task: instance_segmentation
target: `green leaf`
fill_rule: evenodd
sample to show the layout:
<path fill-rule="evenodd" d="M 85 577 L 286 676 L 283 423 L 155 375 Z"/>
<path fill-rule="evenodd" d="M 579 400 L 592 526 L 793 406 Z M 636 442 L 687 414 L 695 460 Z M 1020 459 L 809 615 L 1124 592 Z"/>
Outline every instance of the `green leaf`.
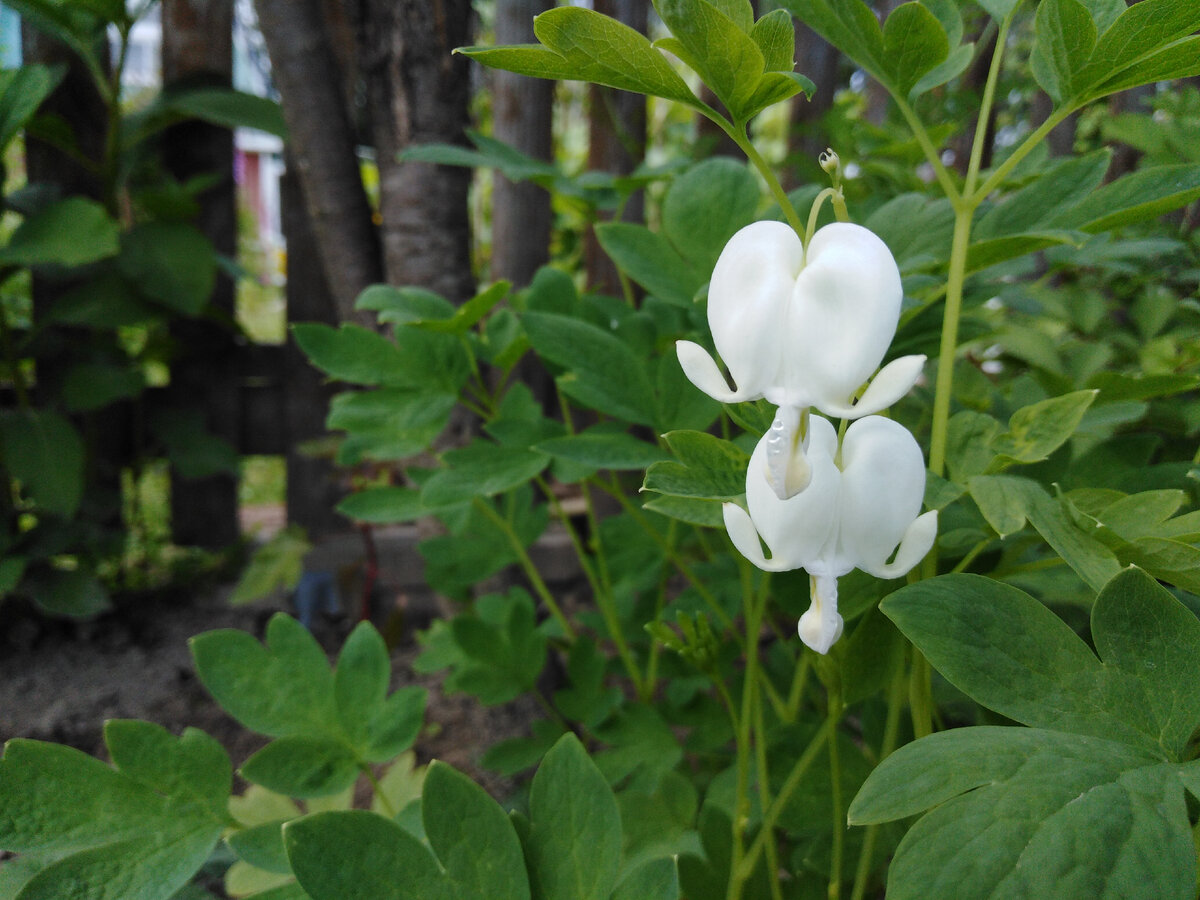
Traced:
<path fill-rule="evenodd" d="M 750 34 L 763 56 L 765 71 L 790 73 L 795 65 L 795 33 L 791 15 L 784 9 L 774 9 L 764 15 L 754 24 Z"/>
<path fill-rule="evenodd" d="M 82 265 L 116 255 L 120 249 L 118 226 L 99 203 L 82 197 L 71 197 L 56 202 L 26 218 L 12 234 L 6 245 L 0 248 L 0 264 L 18 266 L 56 265 L 69 267 Z"/>
<path fill-rule="evenodd" d="M 889 868 L 888 900 L 950 896 L 970 900 L 1054 897 L 1058 900 L 1111 900 L 1134 896 L 1185 900 L 1195 893 L 1196 863 L 1178 769 L 1112 741 L 1032 729 L 981 727 L 944 731 L 900 748 L 873 772 L 850 807 L 850 822 L 860 824 L 890 820 L 936 806 L 905 835 Z"/>
<path fill-rule="evenodd" d="M 1021 0 L 975 0 L 998 22 L 1003 22 L 1018 4 Z"/>
<path fill-rule="evenodd" d="M 228 757 L 212 739 L 193 730 L 176 740 L 149 723 L 121 722 L 106 731 L 116 769 L 69 747 L 17 739 L 7 742 L 0 767 L 0 848 L 30 854 L 30 870 L 17 895 L 22 900 L 59 900 L 68 896 L 85 900 L 113 900 L 112 886 L 119 884 L 123 900 L 166 900 L 185 884 L 208 858 L 227 822 L 222 812 L 231 778 Z"/>
<path fill-rule="evenodd" d="M 529 312 L 523 318 L 524 326 L 537 355 L 569 370 L 557 379 L 564 392 L 590 408 L 633 423 L 652 425 L 655 419 L 653 388 L 642 359 L 614 333 L 587 322 L 561 315 Z"/>
<path fill-rule="evenodd" d="M 182 223 L 155 222 L 138 225 L 123 236 L 118 266 L 122 274 L 138 287 L 141 293 L 177 313 L 188 316 L 196 316 L 204 309 L 212 294 L 216 281 L 216 256 L 211 242 L 195 227 Z"/>
<path fill-rule="evenodd" d="M 454 896 L 463 900 L 529 900 L 530 890 L 520 842 L 509 818 L 497 803 L 482 788 L 448 765 L 436 761 L 430 765 L 425 781 L 421 806 L 425 831 L 430 844 L 444 868 Z"/>
<path fill-rule="evenodd" d="M 166 448 L 167 455 L 175 471 L 184 478 L 203 478 L 222 473 L 234 473 L 238 471 L 240 458 L 236 449 L 226 440 L 210 432 L 206 426 L 203 413 L 199 409 L 173 408 L 163 408 L 151 418 L 151 430 Z"/>
<path fill-rule="evenodd" d="M 360 747 L 360 754 L 366 762 L 379 763 L 390 761 L 410 748 L 416 740 L 423 726 L 428 694 L 424 687 L 408 686 L 397 689 L 381 703 L 376 705 L 367 722 L 365 741 Z"/>
<path fill-rule="evenodd" d="M 1101 29 L 1102 33 L 1088 62 L 1079 73 L 1080 93 L 1090 93 L 1093 85 L 1108 84 L 1131 68 L 1144 65 L 1176 41 L 1186 38 L 1200 28 L 1200 9 L 1189 0 L 1143 0 L 1124 10 L 1107 30 Z M 1192 67 L 1200 66 L 1193 56 Z"/>
<path fill-rule="evenodd" d="M 465 132 L 476 149 L 472 150 L 457 144 L 420 144 L 407 147 L 401 154 L 400 161 L 418 161 L 475 168 L 495 168 L 507 179 L 514 182 L 529 181 L 549 189 L 561 185 L 565 177 L 556 164 L 526 154 L 509 145 L 469 129 Z"/>
<path fill-rule="evenodd" d="M 163 98 L 167 108 L 197 119 L 231 129 L 240 128 L 257 129 L 287 140 L 287 131 L 279 101 L 238 91 L 221 88 L 198 88 L 189 90 L 172 92 Z"/>
<path fill-rule="evenodd" d="M 1043 0 L 1038 5 L 1035 21 L 1035 39 L 1031 62 L 1032 71 L 1037 82 L 1058 105 L 1073 98 L 1077 87 L 1077 78 L 1091 55 L 1096 42 L 1097 31 L 1095 23 L 1087 8 L 1078 0 Z"/>
<path fill-rule="evenodd" d="M 1059 500 L 1050 497 L 1040 485 L 1026 479 L 1013 479 L 1010 483 L 1011 490 L 1022 495 L 1028 520 L 1056 553 L 1094 590 L 1099 591 L 1121 568 L 1112 551 L 1076 526 Z"/>
<path fill-rule="evenodd" d="M 360 772 L 354 753 L 345 743 L 316 737 L 296 736 L 279 738 L 252 755 L 240 769 L 240 774 L 249 781 L 278 793 L 301 798 L 329 796 L 345 790 L 355 783 Z"/>
<path fill-rule="evenodd" d="M 457 900 L 452 885 L 434 857 L 419 840 L 393 821 L 375 813 L 359 810 L 321 812 L 287 823 L 283 833 L 290 866 L 300 884 L 312 900 L 349 900 L 354 897 L 375 900 Z"/>
<path fill-rule="evenodd" d="M 368 391 L 350 391 L 338 394 L 332 400 L 326 426 L 331 430 L 345 430 L 348 434 L 338 453 L 338 464 L 353 465 L 367 458 L 382 461 L 409 457 L 425 451 L 445 428 L 458 399 L 454 394 L 404 388 L 380 388 Z"/>
<path fill-rule="evenodd" d="M 94 276 L 66 291 L 56 299 L 45 321 L 107 330 L 126 325 L 144 324 L 163 317 L 166 312 L 139 298 L 135 288 L 115 272 L 99 272 Z"/>
<path fill-rule="evenodd" d="M 706 0 L 657 0 L 655 7 L 673 36 L 656 41 L 655 46 L 667 49 L 695 71 L 727 108 L 735 122 L 744 121 L 756 110 L 748 103 L 764 71 L 764 56 L 749 34 L 719 8 Z"/>
<path fill-rule="evenodd" d="M 915 0 L 911 0 L 895 8 L 888 17 L 883 28 L 883 48 L 884 58 L 896 86 L 901 94 L 908 95 L 924 75 L 944 61 L 950 50 L 947 35 L 940 22 L 928 8 Z"/>
<path fill-rule="evenodd" d="M 463 49 L 459 51 L 485 65 L 536 77 L 564 80 L 581 80 L 629 91 L 663 97 L 694 107 L 702 106 L 664 57 L 637 31 L 593 10 L 577 7 L 549 9 L 534 19 L 535 35 L 542 45 Z"/>
<path fill-rule="evenodd" d="M 683 307 L 690 308 L 706 277 L 696 272 L 687 261 L 664 236 L 644 226 L 620 222 L 599 223 L 595 228 L 596 236 L 605 252 L 621 271 L 656 297 Z"/>
<path fill-rule="evenodd" d="M 931 69 L 922 76 L 912 88 L 909 93 L 909 98 L 915 98 L 946 83 L 960 75 L 970 64 L 974 57 L 975 45 L 971 43 L 963 44 L 956 46 L 951 42 L 951 50 L 943 62 Z"/>
<path fill-rule="evenodd" d="M 447 452 L 442 458 L 447 467 L 435 473 L 424 485 L 421 495 L 422 504 L 431 508 L 443 507 L 470 501 L 476 497 L 488 497 L 509 491 L 537 477 L 549 463 L 549 457 L 537 451 L 515 447 L 499 446 L 489 441 L 481 439 L 463 448 Z"/>
<path fill-rule="evenodd" d="M 1200 165 L 1180 164 L 1145 168 L 1118 179 L 1097 189 L 1079 204 L 1050 219 L 1048 225 L 1073 228 L 1095 234 L 1154 218 L 1190 203 L 1200 196 Z"/>
<path fill-rule="evenodd" d="M 1200 593 L 1200 548 L 1182 541 L 1155 537 L 1144 537 L 1117 548 L 1116 553 L 1121 562 L 1142 567 L 1155 577 L 1192 593 Z"/>
<path fill-rule="evenodd" d="M 625 432 L 615 432 L 594 427 L 579 434 L 547 440 L 538 444 L 535 449 L 541 452 L 599 469 L 624 470 L 638 470 L 669 457 L 662 449 L 637 438 Z"/>
<path fill-rule="evenodd" d="M 42 103 L 57 87 L 66 73 L 65 67 L 53 67 L 37 64 L 4 70 L 0 74 L 0 151 L 4 150 L 33 116 Z"/>
<path fill-rule="evenodd" d="M 189 643 L 198 676 L 218 704 L 247 728 L 271 736 L 291 736 L 326 733 L 339 727 L 334 700 L 334 679 L 324 652 L 309 632 L 293 618 L 280 613 L 272 617 L 267 627 L 265 647 L 248 633 L 230 629 L 211 631 L 192 638 Z"/>
<path fill-rule="evenodd" d="M 891 80 L 891 71 L 884 61 L 884 38 L 878 21 L 873 11 L 860 0 L 780 0 L 779 5 L 800 19 L 888 88 L 894 90 Z"/>
<path fill-rule="evenodd" d="M 337 505 L 337 511 L 348 517 L 359 521 L 377 524 L 392 524 L 413 521 L 428 513 L 421 501 L 421 493 L 419 489 L 395 486 L 372 488 L 349 495 Z"/>
<path fill-rule="evenodd" d="M 750 456 L 732 443 L 702 432 L 688 431 L 675 431 L 663 436 L 677 459 L 653 464 L 647 472 L 643 490 L 676 496 L 712 500 L 731 500 L 745 493 L 745 474 Z"/>
<path fill-rule="evenodd" d="M 608 900 L 616 881 L 621 855 L 621 823 L 618 807 L 611 789 L 574 734 L 562 737 L 546 755 L 533 780 L 530 797 L 531 825 L 524 845 L 535 897 L 551 900 L 568 897 L 574 900 Z"/>
<path fill-rule="evenodd" d="M 1064 622 L 1039 602 L 1018 589 L 979 576 L 948 575 L 900 589 L 882 602 L 881 608 L 951 683 L 985 706 L 1027 725 L 1117 740 L 1162 756 L 1177 753 L 1176 733 L 1183 725 L 1160 719 L 1161 706 L 1149 704 L 1139 672 L 1129 670 L 1129 659 L 1146 645 L 1146 635 L 1123 635 L 1115 640 L 1130 648 L 1125 655 L 1119 654 L 1113 641 L 1100 648 L 1102 663 Z M 1160 645 L 1152 654 L 1156 665 L 1167 667 L 1172 678 L 1178 677 L 1179 665 L 1167 663 L 1167 651 Z M 1103 616 L 1105 607 L 1129 602 L 1112 593 L 1102 593 L 1094 615 Z M 1160 595 L 1145 600 L 1145 609 L 1160 615 L 1172 614 Z M 1115 592 L 1126 591 L 1131 583 L 1120 576 L 1110 584 Z M 1184 688 L 1189 696 L 1182 718 L 1192 715 L 1191 685 Z M 1191 721 L 1188 734 L 1200 721 Z"/>
<path fill-rule="evenodd" d="M 10 476 L 20 482 L 23 490 L 43 509 L 66 518 L 74 516 L 82 499 L 83 489 L 84 445 L 76 430 L 65 417 L 51 410 L 0 410 L 0 453 Z"/>
<path fill-rule="evenodd" d="M 1061 216 L 1059 211 L 1077 206 L 1100 187 L 1111 159 L 1111 151 L 1105 148 L 1089 154 L 1068 159 L 1055 165 L 982 215 L 973 230 L 973 238 L 981 240 L 1039 230 L 1043 224 L 1058 219 L 1064 227 L 1074 227 L 1078 219 Z"/>
<path fill-rule="evenodd" d="M 1192 36 L 1178 41 L 1114 75 L 1088 91 L 1089 100 L 1136 87 L 1161 81 L 1185 78 L 1200 74 L 1200 36 Z"/>
<path fill-rule="evenodd" d="M 523 589 L 515 588 L 504 594 L 489 595 L 476 602 L 478 617 L 460 616 L 452 621 L 450 627 L 454 643 L 461 652 L 461 659 L 446 682 L 447 689 L 470 692 L 485 705 L 494 705 L 511 701 L 522 693 L 533 690 L 546 662 L 547 638 L 537 627 L 533 601 Z"/>
<path fill-rule="evenodd" d="M 280 589 L 292 591 L 299 582 L 303 573 L 303 559 L 313 547 L 300 526 L 292 525 L 282 530 L 254 551 L 249 564 L 242 574 L 229 599 L 229 603 L 234 606 L 249 603 L 263 598 Z"/>
<path fill-rule="evenodd" d="M 68 370 L 63 380 L 62 396 L 65 406 L 72 411 L 85 411 L 99 409 L 117 401 L 137 396 L 145 387 L 145 378 L 141 371 L 127 366 L 116 366 L 100 363 L 77 363 Z"/>
<path fill-rule="evenodd" d="M 1014 463 L 1025 464 L 1042 461 L 1071 437 L 1098 393 L 1093 390 L 1082 390 L 1045 400 L 1019 409 L 1010 417 L 1008 431 L 991 438 L 990 446 L 998 455 L 989 467 L 989 471 L 999 471 Z"/>
<path fill-rule="evenodd" d="M 1131 567 L 1116 575 L 1098 596 L 1091 618 L 1093 642 L 1105 664 L 1116 668 L 1141 682 L 1144 688 L 1144 698 L 1159 729 L 1159 741 L 1172 755 L 1181 756 L 1200 722 L 1200 620 L 1143 570 Z"/>
<path fill-rule="evenodd" d="M 91 568 L 82 565 L 72 569 L 36 569 L 28 573 L 21 585 L 22 590 L 29 595 L 41 610 L 51 615 L 69 616 L 76 618 L 87 618 L 110 609 L 109 595 Z"/>
<path fill-rule="evenodd" d="M 369 623 L 360 622 L 346 640 L 338 657 L 334 674 L 334 696 L 340 723 L 352 740 L 359 744 L 364 740 L 372 718 L 387 696 L 391 672 L 391 666 L 387 648 L 381 636 Z"/>
<path fill-rule="evenodd" d="M 1027 499 L 1023 492 L 1012 489 L 1014 481 L 1010 476 L 998 475 L 982 475 L 971 477 L 967 483 L 972 498 L 988 523 L 996 532 L 1002 538 L 1020 531 L 1026 523 Z"/>
<path fill-rule="evenodd" d="M 291 875 L 291 870 L 286 855 L 282 832 L 283 821 L 274 821 L 243 829 L 229 835 L 225 840 L 240 860 L 257 869 L 276 874 Z"/>
<path fill-rule="evenodd" d="M 399 325 L 414 323 L 446 323 L 456 314 L 454 305 L 437 293 L 420 287 L 378 284 L 367 287 L 355 300 L 355 309 L 377 311 L 379 322 Z"/>
<path fill-rule="evenodd" d="M 721 252 L 735 232 L 754 221 L 760 198 L 760 188 L 745 165 L 726 157 L 717 157 L 700 163 L 675 179 L 668 190 L 662 205 L 662 231 L 687 262 L 694 275 L 679 284 L 678 293 L 686 293 L 689 304 L 697 290 L 687 291 L 697 276 L 702 283 L 708 279 Z M 626 255 L 636 247 L 625 245 Z M 792 26 L 788 23 L 788 35 L 792 35 Z M 659 277 L 669 277 L 669 273 L 659 273 Z M 630 276 L 642 282 L 630 271 Z M 632 236 L 638 233 L 625 231 Z"/>
<path fill-rule="evenodd" d="M 229 758 L 222 746 L 206 733 L 190 727 L 177 739 L 159 725 L 143 721 L 112 719 L 104 724 L 104 739 L 114 766 L 128 777 L 160 793 L 202 804 L 214 820 L 221 821 L 226 817 L 232 782 Z"/>
<path fill-rule="evenodd" d="M 722 528 L 724 523 L 722 502 L 718 500 L 710 500 L 668 495 L 660 495 L 645 501 L 644 508 L 657 513 L 689 524 L 707 527 Z"/>
<path fill-rule="evenodd" d="M 619 884 L 613 894 L 611 900 L 677 900 L 680 896 L 680 889 L 676 858 L 661 858 L 648 861 L 630 872 Z"/>
<path fill-rule="evenodd" d="M 458 339 L 450 335 L 436 334 L 413 327 L 397 327 L 395 342 L 373 331 L 351 323 L 344 323 L 337 329 L 317 323 L 303 323 L 292 327 L 297 343 L 313 364 L 333 379 L 367 385 L 385 385 L 430 393 L 455 394 L 469 376 L 469 363 Z"/>

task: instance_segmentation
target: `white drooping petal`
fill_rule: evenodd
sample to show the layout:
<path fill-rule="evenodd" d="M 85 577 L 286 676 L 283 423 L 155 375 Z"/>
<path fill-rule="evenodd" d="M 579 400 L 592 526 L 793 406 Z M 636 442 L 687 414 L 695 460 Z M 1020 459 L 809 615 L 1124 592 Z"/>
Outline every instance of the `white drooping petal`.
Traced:
<path fill-rule="evenodd" d="M 704 348 L 691 341 L 680 340 L 676 342 L 677 357 L 684 373 L 691 383 L 704 393 L 721 403 L 731 403 L 754 399 L 762 395 L 743 390 L 731 390 L 716 363 Z"/>
<path fill-rule="evenodd" d="M 922 355 L 910 355 L 893 360 L 877 373 L 860 399 L 852 404 L 826 403 L 822 410 L 826 414 L 846 419 L 857 418 L 877 413 L 895 403 L 911 389 L 920 376 L 926 357 Z"/>
<path fill-rule="evenodd" d="M 764 392 L 768 400 L 781 405 L 813 406 L 827 414 L 840 416 L 853 396 L 879 366 L 896 331 L 903 294 L 899 270 L 889 249 L 872 231 L 851 223 L 834 223 L 817 230 L 807 249 L 804 265 L 796 278 L 783 329 L 788 338 L 783 370 L 773 389 Z"/>
<path fill-rule="evenodd" d="M 716 348 L 729 371 L 740 399 L 757 399 L 776 384 L 782 368 L 784 354 L 790 352 L 791 335 L 784 334 L 786 312 L 805 256 L 801 240 L 789 226 L 781 222 L 763 221 L 743 227 L 728 242 L 715 265 L 708 291 L 708 319 Z M 705 386 L 693 380 L 696 386 L 708 393 Z"/>
<path fill-rule="evenodd" d="M 746 496 L 749 515 L 763 541 L 771 551 L 773 570 L 807 568 L 821 556 L 822 550 L 835 534 L 840 476 L 834 461 L 838 438 L 831 424 L 823 418 L 810 416 L 806 455 L 811 469 L 811 479 L 806 488 L 787 500 L 780 500 L 768 478 L 767 435 L 758 442 L 748 465 L 746 485 Z"/>
<path fill-rule="evenodd" d="M 925 489 L 925 466 L 921 450 L 912 434 L 901 424 L 877 415 L 856 420 L 846 431 L 842 446 L 842 481 L 840 503 L 839 553 L 854 566 L 875 574 L 882 571 L 920 513 Z M 923 552 L 912 563 L 919 561 Z"/>

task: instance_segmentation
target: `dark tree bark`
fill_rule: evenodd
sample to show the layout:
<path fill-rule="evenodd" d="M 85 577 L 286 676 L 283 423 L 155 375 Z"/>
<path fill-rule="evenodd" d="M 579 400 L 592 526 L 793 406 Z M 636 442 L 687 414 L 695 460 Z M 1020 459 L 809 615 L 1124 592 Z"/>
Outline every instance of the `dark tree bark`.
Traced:
<path fill-rule="evenodd" d="M 183 353 L 172 365 L 171 386 L 174 407 L 200 407 L 208 430 L 237 446 L 240 412 L 236 349 L 231 332 L 210 320 L 180 320 L 172 323 L 172 335 Z M 162 6 L 162 71 L 165 90 L 186 86 L 231 87 L 233 0 L 166 0 Z M 163 136 L 163 159 L 170 173 L 181 182 L 201 174 L 217 176 L 217 182 L 200 197 L 200 215 L 197 225 L 221 255 L 236 256 L 237 221 L 233 167 L 233 132 L 194 120 L 175 125 Z M 200 479 L 181 479 L 173 473 L 171 489 L 173 539 L 180 544 L 219 548 L 233 543 L 238 538 L 237 497 L 237 473 L 227 473 Z M 211 302 L 222 315 L 233 317 L 235 310 L 235 288 L 231 277 L 219 270 Z"/>
<path fill-rule="evenodd" d="M 359 319 L 369 323 L 370 319 L 354 312 L 354 300 L 365 287 L 384 280 L 377 232 L 359 170 L 354 135 L 347 113 L 343 79 L 334 56 L 319 0 L 256 0 L 259 22 L 271 60 L 273 77 L 279 90 L 289 134 L 289 145 L 302 186 L 328 289 L 335 299 L 339 320 Z"/>
<path fill-rule="evenodd" d="M 344 492 L 337 482 L 334 466 L 329 459 L 304 455 L 298 451 L 298 444 L 326 435 L 325 420 L 333 392 L 321 373 L 310 364 L 292 339 L 284 349 L 282 380 L 286 447 L 286 502 L 288 523 L 302 526 L 311 539 L 346 530 L 346 522 L 334 509 Z M 286 300 L 289 320 L 335 324 L 338 318 L 335 300 L 324 286 L 326 281 L 296 167 L 289 164 L 281 184 L 281 206 L 282 226 L 288 242 L 288 258 Z"/>
<path fill-rule="evenodd" d="M 784 172 L 784 187 L 789 190 L 820 174 L 818 156 L 828 145 L 828 141 L 820 126 L 824 116 L 832 108 L 841 58 L 839 52 L 810 28 L 798 20 L 794 21 L 797 70 L 811 79 L 817 87 L 810 101 L 801 94 L 792 100 L 789 139 L 789 155 L 793 162 Z"/>
<path fill-rule="evenodd" d="M 548 261 L 552 219 L 549 192 L 529 182 L 515 184 L 497 173 L 493 189 L 491 276 L 495 280 L 506 279 L 519 287 L 528 284 L 538 268 Z M 548 161 L 552 158 L 552 110 L 554 82 L 496 70 L 491 75 L 494 137 L 533 157 Z M 552 0 L 498 0 L 496 7 L 495 37 L 497 45 L 534 43 L 533 16 L 554 6 Z"/>
<path fill-rule="evenodd" d="M 457 302 L 474 294 L 467 199 L 472 174 L 466 168 L 398 161 L 397 157 L 407 146 L 428 143 L 465 143 L 470 88 L 468 61 L 451 50 L 469 43 L 471 16 L 470 0 L 366 0 L 360 54 L 380 178 L 383 259 L 388 282 L 422 286 Z"/>
<path fill-rule="evenodd" d="M 646 137 L 646 99 L 642 95 L 590 85 L 588 169 L 628 175 L 644 160 Z M 619 296 L 622 291 L 616 267 L 603 252 L 593 232 L 589 230 L 585 238 L 585 264 L 588 284 L 592 289 Z M 594 8 L 643 33 L 647 30 L 649 0 L 594 0 Z M 625 206 L 622 218 L 627 221 L 641 221 L 644 215 L 644 200 L 639 191 Z"/>

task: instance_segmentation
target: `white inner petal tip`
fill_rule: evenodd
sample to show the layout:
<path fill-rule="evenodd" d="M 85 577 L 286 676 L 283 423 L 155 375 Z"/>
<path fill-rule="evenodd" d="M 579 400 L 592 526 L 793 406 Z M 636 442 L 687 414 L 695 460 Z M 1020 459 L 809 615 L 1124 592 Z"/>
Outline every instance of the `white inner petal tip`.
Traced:
<path fill-rule="evenodd" d="M 766 479 L 778 499 L 787 500 L 807 488 L 812 479 L 812 467 L 806 455 L 800 428 L 803 417 L 802 411 L 796 407 L 780 406 L 767 434 L 765 472 Z"/>
<path fill-rule="evenodd" d="M 820 654 L 825 655 L 843 633 L 844 622 L 837 610 L 837 589 L 836 576 L 810 576 L 811 604 L 798 621 L 798 634 L 804 644 Z"/>

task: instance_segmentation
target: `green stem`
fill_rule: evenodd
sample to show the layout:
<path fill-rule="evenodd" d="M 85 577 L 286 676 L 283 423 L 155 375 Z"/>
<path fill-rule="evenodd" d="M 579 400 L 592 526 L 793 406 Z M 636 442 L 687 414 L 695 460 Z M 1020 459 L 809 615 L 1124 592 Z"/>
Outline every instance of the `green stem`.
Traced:
<path fill-rule="evenodd" d="M 906 686 L 905 667 L 901 664 L 896 666 L 889 694 L 888 709 L 881 748 L 878 762 L 882 762 L 895 748 L 898 741 L 900 716 L 903 705 Z M 863 900 L 872 869 L 873 857 L 879 830 L 879 824 L 873 824 L 868 827 L 864 836 L 851 896 L 851 900 Z"/>
<path fill-rule="evenodd" d="M 829 733 L 835 725 L 832 719 L 827 718 L 796 762 L 769 809 L 764 811 L 761 829 L 759 833 L 743 855 L 739 865 L 747 878 L 752 871 L 776 822 L 803 778 L 821 751 L 825 748 Z"/>
<path fill-rule="evenodd" d="M 1029 135 L 1005 160 L 1000 166 L 995 169 L 969 199 L 976 206 L 993 191 L 1000 186 L 1015 167 L 1056 127 L 1074 111 L 1075 107 L 1068 105 L 1055 110 L 1045 122 Z"/>
<path fill-rule="evenodd" d="M 950 259 L 934 398 L 929 467 L 935 475 L 940 476 L 944 473 L 955 354 L 957 349 L 959 324 L 963 299 L 963 291 L 972 220 L 974 208 L 964 208 L 956 211 Z"/>
<path fill-rule="evenodd" d="M 838 745 L 838 732 L 836 727 L 831 727 L 827 734 L 830 765 L 832 820 L 832 841 L 830 875 L 828 894 L 829 900 L 839 900 L 841 891 L 845 830 L 846 832 L 845 810 L 842 792 L 840 757 Z M 840 690 L 834 689 L 829 691 L 829 701 L 828 718 L 834 722 L 839 721 L 842 713 L 842 704 Z"/>
<path fill-rule="evenodd" d="M 397 813 L 390 801 L 383 790 L 380 782 L 369 765 L 364 763 L 359 768 L 366 777 L 371 785 L 375 796 L 384 812 L 388 818 L 394 819 Z"/>
<path fill-rule="evenodd" d="M 749 564 L 744 562 L 740 565 L 743 585 L 746 661 L 743 676 L 742 698 L 735 731 L 736 751 L 736 788 L 733 820 L 731 824 L 732 840 L 730 875 L 727 891 L 727 900 L 739 900 L 745 880 L 753 870 L 740 865 L 744 853 L 745 825 L 748 819 L 749 807 L 748 793 L 755 705 L 758 701 L 758 638 L 761 627 L 761 617 L 766 604 L 769 580 L 765 575 L 760 580 L 758 592 L 753 592 L 753 571 Z"/>
<path fill-rule="evenodd" d="M 909 685 L 909 703 L 913 729 L 915 738 L 925 737 L 932 733 L 932 720 L 933 716 L 931 692 L 931 667 L 922 653 L 914 645 Z"/>
<path fill-rule="evenodd" d="M 739 127 L 720 116 L 715 117 L 709 116 L 730 138 L 741 149 L 763 178 L 774 198 L 779 204 L 788 223 L 796 232 L 798 236 L 803 237 L 805 233 L 803 223 L 774 172 L 751 142 L 743 125 Z"/>
<path fill-rule="evenodd" d="M 799 713 L 800 705 L 811 669 L 811 654 L 804 653 L 799 664 L 796 668 L 791 689 L 787 703 L 788 714 L 784 720 L 790 723 L 795 721 Z"/>
<path fill-rule="evenodd" d="M 988 133 L 988 125 L 1001 69 L 1008 32 L 1019 1 L 1013 7 L 1000 26 L 977 118 L 963 194 L 971 201 L 975 201 L 975 190 Z"/>
<path fill-rule="evenodd" d="M 761 695 L 754 711 L 754 743 L 756 772 L 760 807 L 763 811 L 768 808 L 771 802 L 769 772 L 767 758 L 767 736 Z M 769 886 L 773 900 L 783 900 L 782 889 L 778 875 L 779 870 L 778 849 L 773 836 L 768 836 L 765 845 L 765 851 Z"/>
<path fill-rule="evenodd" d="M 615 606 L 611 579 L 606 556 L 601 541 L 599 524 L 591 494 L 585 481 L 582 485 L 582 490 L 587 518 L 591 535 L 592 549 L 595 556 L 600 582 L 600 590 L 594 594 L 600 612 L 622 662 L 638 696 L 644 703 L 649 701 L 638 667 L 622 631 L 620 622 Z"/>
<path fill-rule="evenodd" d="M 945 194 L 956 207 L 958 205 L 961 195 L 950 174 L 943 163 L 927 131 L 913 109 L 903 98 L 892 95 L 905 120 L 934 171 L 936 177 Z"/>
<path fill-rule="evenodd" d="M 695 573 L 675 548 L 667 544 L 657 530 L 653 528 L 640 510 L 629 499 L 619 487 L 599 483 L 600 487 L 617 501 L 631 518 L 641 526 L 648 536 L 664 554 L 665 558 L 677 569 L 697 592 L 720 622 L 730 632 L 737 643 L 742 647 L 742 640 L 734 627 L 734 622 L 721 606 L 711 591 Z"/>
<path fill-rule="evenodd" d="M 986 538 L 976 544 L 954 567 L 951 571 L 953 573 L 960 573 L 966 570 L 969 566 L 978 556 L 991 542 L 991 538 Z"/>
<path fill-rule="evenodd" d="M 535 592 L 545 605 L 547 610 L 559 625 L 567 639 L 574 641 L 575 631 L 550 592 L 538 569 L 510 523 L 494 509 L 491 503 L 481 497 L 475 496 L 472 504 L 502 532 L 517 556 L 518 561 Z"/>

